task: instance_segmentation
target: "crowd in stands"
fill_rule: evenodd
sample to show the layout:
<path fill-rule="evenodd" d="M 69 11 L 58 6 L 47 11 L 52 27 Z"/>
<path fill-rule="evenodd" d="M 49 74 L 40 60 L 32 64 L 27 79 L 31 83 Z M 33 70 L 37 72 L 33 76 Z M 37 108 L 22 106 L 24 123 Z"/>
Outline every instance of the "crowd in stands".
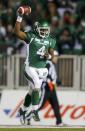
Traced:
<path fill-rule="evenodd" d="M 13 49 L 13 53 L 20 53 L 20 51 L 23 47 L 23 42 L 16 38 L 15 33 L 14 35 L 13 30 L 14 24 L 16 20 L 16 12 L 17 8 L 21 5 L 30 5 L 32 9 L 32 13 L 28 16 L 24 16 L 24 19 L 22 23 L 22 30 L 30 30 L 32 27 L 34 22 L 37 21 L 42 20 L 46 20 L 50 22 L 51 24 L 51 35 L 56 38 L 56 42 L 58 46 L 59 53 L 62 54 L 80 55 L 85 54 L 85 0 L 0 0 L 0 54 L 2 54 L 6 51 L 9 55 L 11 50 Z"/>

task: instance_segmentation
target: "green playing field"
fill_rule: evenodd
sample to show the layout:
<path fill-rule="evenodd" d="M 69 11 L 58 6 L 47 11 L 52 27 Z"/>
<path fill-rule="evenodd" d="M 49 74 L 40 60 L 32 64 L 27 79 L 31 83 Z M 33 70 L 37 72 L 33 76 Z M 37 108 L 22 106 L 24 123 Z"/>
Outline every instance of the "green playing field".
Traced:
<path fill-rule="evenodd" d="M 0 131 L 50 131 L 48 130 L 53 131 L 85 131 L 85 128 L 0 128 Z"/>

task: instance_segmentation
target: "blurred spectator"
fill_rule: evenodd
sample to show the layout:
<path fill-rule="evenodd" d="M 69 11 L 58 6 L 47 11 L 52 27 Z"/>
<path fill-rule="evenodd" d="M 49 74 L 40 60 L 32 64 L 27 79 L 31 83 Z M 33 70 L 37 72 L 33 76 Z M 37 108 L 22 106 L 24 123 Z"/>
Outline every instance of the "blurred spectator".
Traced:
<path fill-rule="evenodd" d="M 56 4 L 54 1 L 48 1 L 47 6 L 49 16 L 50 20 L 51 20 L 53 16 L 55 16 L 59 17 L 59 15 Z"/>
<path fill-rule="evenodd" d="M 60 34 L 59 41 L 59 46 L 58 44 L 59 48 L 59 53 L 62 54 L 72 54 L 72 52 L 74 45 L 75 40 L 69 29 L 69 28 L 66 27 L 62 29 Z"/>
<path fill-rule="evenodd" d="M 6 41 L 6 45 L 7 43 L 10 47 L 10 45 L 13 46 L 15 45 L 17 40 L 16 39 L 15 35 L 13 33 L 13 26 L 10 24 L 8 24 L 7 26 L 7 30 Z"/>
<path fill-rule="evenodd" d="M 63 15 L 63 20 L 64 24 L 68 24 L 70 20 L 70 18 L 72 15 L 71 11 L 67 10 L 66 10 Z"/>
<path fill-rule="evenodd" d="M 35 10 L 33 14 L 33 23 L 36 21 L 41 21 L 39 20 L 44 19 L 45 15 L 45 12 L 44 12 L 42 4 L 38 3 L 35 8 Z"/>
<path fill-rule="evenodd" d="M 48 9 L 51 16 L 55 16 L 57 11 L 55 10 L 57 10 L 56 7 L 55 3 L 53 2 L 48 2 Z"/>
<path fill-rule="evenodd" d="M 82 49 L 82 54 L 85 54 L 85 20 L 83 20 L 83 22 L 82 20 L 78 29 L 77 35 L 78 41 L 81 45 Z"/>
<path fill-rule="evenodd" d="M 59 27 L 59 18 L 57 16 L 53 16 L 51 19 L 51 32 L 52 36 L 55 36 L 55 38 Z"/>
<path fill-rule="evenodd" d="M 85 18 L 85 0 L 79 0 L 79 1 L 76 8 L 76 12 L 79 20 L 82 20 L 82 18 Z"/>
<path fill-rule="evenodd" d="M 4 25 L 7 26 L 7 24 L 12 24 L 13 26 L 14 18 L 13 12 L 12 8 L 9 8 L 3 12 L 1 16 L 1 18 L 3 22 Z"/>
<path fill-rule="evenodd" d="M 3 25 L 1 19 L 0 22 L 0 44 L 5 41 L 6 33 L 6 29 Z"/>
<path fill-rule="evenodd" d="M 4 43 L 5 43 L 6 31 L 6 29 L 3 25 L 1 19 L 0 22 L 0 52 L 1 54 L 4 50 L 3 42 Z"/>
<path fill-rule="evenodd" d="M 58 0 L 58 6 L 59 4 L 58 8 L 59 6 L 58 11 L 60 15 L 62 19 L 63 16 L 65 11 L 67 10 L 71 12 L 75 12 L 74 11 L 73 5 L 72 5 L 70 0 Z"/>
<path fill-rule="evenodd" d="M 62 19 L 63 24 L 63 28 L 64 27 L 70 28 L 69 29 L 72 35 L 76 34 L 76 18 L 74 14 L 67 10 L 67 11 L 64 12 L 63 21 Z"/>

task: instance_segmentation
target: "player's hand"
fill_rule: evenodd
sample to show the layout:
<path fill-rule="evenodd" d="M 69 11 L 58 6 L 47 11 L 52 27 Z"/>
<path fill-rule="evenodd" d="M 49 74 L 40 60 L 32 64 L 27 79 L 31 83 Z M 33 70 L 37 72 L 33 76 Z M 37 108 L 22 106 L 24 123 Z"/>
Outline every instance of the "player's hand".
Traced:
<path fill-rule="evenodd" d="M 22 6 L 18 8 L 17 12 L 19 16 L 28 15 L 31 13 L 31 7 L 29 6 Z"/>
<path fill-rule="evenodd" d="M 49 53 L 47 52 L 45 52 L 44 57 L 46 59 L 50 58 L 49 57 Z"/>

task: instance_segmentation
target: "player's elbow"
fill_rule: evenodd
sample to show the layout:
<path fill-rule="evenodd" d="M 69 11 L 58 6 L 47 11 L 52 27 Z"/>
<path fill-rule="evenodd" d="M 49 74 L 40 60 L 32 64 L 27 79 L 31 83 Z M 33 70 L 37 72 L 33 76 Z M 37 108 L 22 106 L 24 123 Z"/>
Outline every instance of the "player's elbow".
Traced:
<path fill-rule="evenodd" d="M 20 31 L 19 31 L 14 28 L 14 31 L 13 31 L 15 35 L 19 38 L 20 38 Z"/>

